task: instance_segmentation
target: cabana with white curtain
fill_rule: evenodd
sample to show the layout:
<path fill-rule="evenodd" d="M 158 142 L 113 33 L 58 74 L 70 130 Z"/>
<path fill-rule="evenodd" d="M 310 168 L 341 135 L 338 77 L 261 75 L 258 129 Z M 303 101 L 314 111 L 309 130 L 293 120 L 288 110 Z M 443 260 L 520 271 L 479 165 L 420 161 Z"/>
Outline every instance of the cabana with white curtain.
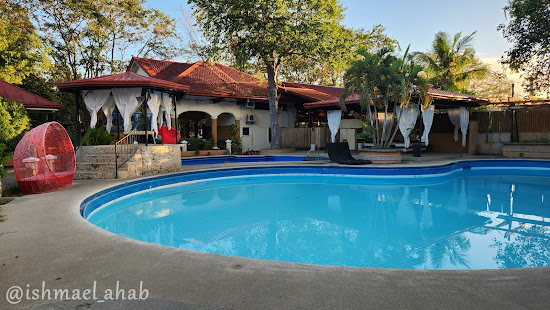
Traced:
<path fill-rule="evenodd" d="M 167 126 L 171 129 L 171 116 L 173 111 L 177 118 L 177 114 L 173 109 L 173 102 L 177 96 L 184 96 L 189 90 L 188 86 L 140 75 L 130 72 L 93 78 L 70 81 L 56 84 L 61 91 L 74 93 L 76 98 L 76 131 L 81 133 L 81 126 L 80 111 L 82 103 L 90 113 L 90 128 L 95 128 L 97 121 L 97 113 L 102 111 L 108 119 L 106 129 L 110 132 L 112 124 L 112 114 L 116 107 L 123 119 L 123 133 L 129 133 L 133 130 L 131 118 L 141 105 L 145 113 L 146 134 L 145 143 L 147 143 L 147 136 L 150 129 L 154 135 L 158 134 L 158 125 L 163 125 L 165 116 Z M 148 125 L 147 109 L 152 115 L 152 121 Z M 80 145 L 80 135 L 77 135 L 77 144 Z M 176 121 L 176 135 L 177 133 L 177 119 Z"/>
<path fill-rule="evenodd" d="M 410 134 L 417 123 L 418 117 L 423 118 L 420 124 L 421 130 L 421 135 L 420 140 L 424 146 L 429 146 L 429 136 L 432 126 L 436 110 L 446 110 L 449 116 L 449 120 L 455 128 L 454 133 L 454 140 L 459 142 L 459 129 L 462 135 L 461 145 L 466 147 L 468 126 L 471 110 L 471 108 L 489 104 L 489 99 L 441 90 L 440 89 L 430 88 L 423 103 L 419 105 L 414 98 L 409 105 L 402 107 L 398 106 L 395 115 L 400 115 L 399 121 L 397 125 L 401 134 L 404 139 L 404 149 L 408 149 L 410 145 Z M 336 115 L 340 115 L 341 111 L 332 109 L 339 107 L 340 103 L 339 99 L 333 99 L 303 104 L 306 109 L 314 110 L 314 109 L 327 111 L 327 119 L 331 132 L 333 141 L 338 129 L 339 120 L 336 119 Z M 345 101 L 348 111 L 361 111 L 357 95 L 351 95 Z M 394 111 L 390 111 L 387 115 L 393 115 Z"/>

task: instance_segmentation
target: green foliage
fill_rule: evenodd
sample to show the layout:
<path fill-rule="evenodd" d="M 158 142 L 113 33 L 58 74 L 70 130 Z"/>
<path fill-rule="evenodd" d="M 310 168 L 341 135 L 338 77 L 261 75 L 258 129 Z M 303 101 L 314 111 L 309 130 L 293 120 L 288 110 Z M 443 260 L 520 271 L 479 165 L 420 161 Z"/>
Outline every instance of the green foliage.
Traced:
<path fill-rule="evenodd" d="M 487 67 L 477 60 L 475 56 L 475 51 L 472 46 L 476 32 L 464 37 L 460 31 L 452 37 L 447 32 L 438 32 L 432 44 L 432 50 L 427 53 L 422 53 L 418 52 L 413 54 L 417 61 L 426 67 L 426 71 L 429 83 L 433 84 L 435 88 L 457 92 L 467 92 L 464 87 L 472 77 L 482 78 L 488 71 Z"/>
<path fill-rule="evenodd" d="M 23 131 L 27 128 L 29 121 L 26 110 L 22 104 L 1 98 L 0 99 L 0 177 L 3 177 L 5 173 L 3 165 L 4 161 L 13 155 L 13 152 L 17 144 L 22 137 Z"/>
<path fill-rule="evenodd" d="M 98 128 L 89 128 L 86 133 L 82 139 L 82 144 L 83 146 L 106 145 L 110 145 L 113 141 L 113 140 L 110 134 L 104 128 L 100 127 Z"/>
<path fill-rule="evenodd" d="M 194 151 L 207 150 L 211 149 L 212 145 L 211 141 L 197 138 L 185 138 L 185 139 L 188 143 L 188 151 Z"/>
<path fill-rule="evenodd" d="M 350 96 L 357 96 L 362 109 L 367 110 L 365 119 L 368 126 L 374 128 L 373 142 L 376 148 L 388 148 L 397 132 L 397 125 L 392 135 L 391 129 L 395 120 L 399 122 L 400 115 L 395 116 L 388 113 L 389 104 L 393 103 L 393 111 L 396 111 L 397 105 L 405 106 L 409 105 L 413 95 L 419 99 L 419 103 L 423 103 L 427 89 L 427 83 L 421 74 L 423 67 L 415 64 L 413 58 L 408 55 L 408 47 L 401 59 L 393 55 L 390 49 L 384 48 L 375 53 L 363 49 L 358 52 L 359 59 L 353 62 L 344 75 L 344 90 L 341 98 L 341 106 L 345 110 L 345 100 Z M 378 119 L 379 112 L 383 114 L 382 120 Z"/>
<path fill-rule="evenodd" d="M 238 134 L 240 130 L 239 126 L 235 125 L 237 124 L 232 124 L 229 129 L 231 136 L 231 145 L 232 153 L 237 154 L 238 154 L 242 153 L 242 141 Z"/>
<path fill-rule="evenodd" d="M 550 138 L 537 138 L 530 141 L 532 143 L 549 144 L 550 144 Z"/>
<path fill-rule="evenodd" d="M 11 1 L 0 3 L 0 78 L 10 83 L 19 84 L 31 73 L 40 73 L 49 63 L 47 59 L 44 47 L 41 41 L 28 17 L 28 13 L 25 8 Z"/>
<path fill-rule="evenodd" d="M 512 90 L 513 81 L 507 78 L 506 75 L 491 71 L 490 71 L 482 78 L 472 78 L 465 87 L 467 90 L 477 96 L 500 99 L 505 100 L 512 95 Z"/>
<path fill-rule="evenodd" d="M 146 9 L 144 0 L 86 0 L 74 1 L 54 0 L 50 1 L 32 0 L 27 0 L 27 7 L 39 27 L 39 33 L 45 43 L 51 50 L 50 55 L 56 64 L 52 70 L 57 80 L 72 80 L 84 77 L 93 77 L 108 73 L 115 73 L 125 70 L 127 54 L 133 54 L 139 57 L 152 57 L 169 58 L 174 57 L 177 52 L 176 44 L 175 21 L 156 9 Z"/>
<path fill-rule="evenodd" d="M 356 138 L 363 139 L 367 142 L 371 142 L 373 141 L 373 137 L 375 133 L 375 128 L 370 125 L 365 117 L 360 115 L 360 114 L 355 113 L 351 115 L 353 115 L 357 118 L 362 120 L 363 121 L 362 126 L 362 132 L 360 133 L 356 133 L 355 136 Z"/>
<path fill-rule="evenodd" d="M 342 8 L 336 0 L 319 1 L 315 0 L 268 0 L 246 1 L 222 0 L 217 1 L 205 0 L 189 0 L 195 7 L 195 15 L 204 32 L 205 38 L 211 42 L 206 50 L 206 54 L 213 58 L 221 53 L 234 55 L 236 66 L 240 67 L 254 59 L 260 60 L 263 64 L 267 74 L 272 140 L 272 148 L 280 148 L 281 144 L 278 122 L 278 99 L 276 83 L 278 72 L 282 63 L 295 57 L 302 57 L 311 61 L 324 55 L 330 48 L 341 32 Z"/>
<path fill-rule="evenodd" d="M 4 143 L 14 138 L 23 132 L 27 128 L 29 121 L 26 110 L 22 104 L 12 101 L 6 99 L 0 98 L 0 142 Z"/>
<path fill-rule="evenodd" d="M 513 70 L 522 72 L 529 84 L 528 86 L 541 91 L 550 92 L 550 6 L 548 0 L 509 0 L 508 5 L 504 8 L 505 12 L 510 19 L 508 25 L 501 24 L 498 29 L 503 32 L 504 37 L 514 46 L 507 51 L 503 63 L 509 65 Z"/>
<path fill-rule="evenodd" d="M 309 60 L 308 57 L 295 57 L 282 64 L 280 71 L 280 75 L 285 81 L 325 85 L 340 86 L 343 84 L 343 76 L 345 71 L 353 61 L 357 59 L 357 51 L 362 48 L 374 52 L 385 47 L 394 50 L 398 47 L 398 42 L 390 38 L 385 33 L 385 28 L 381 25 L 376 25 L 370 31 L 349 29 L 342 26 L 338 29 L 339 34 L 331 38 L 331 42 L 326 50 L 323 50 L 323 55 L 314 61 Z"/>
<path fill-rule="evenodd" d="M 5 176 L 5 172 L 3 164 L 8 158 L 8 155 L 6 151 L 6 147 L 5 144 L 1 143 L 0 144 L 0 179 L 4 177 Z M 1 187 L 1 183 L 0 185 Z"/>

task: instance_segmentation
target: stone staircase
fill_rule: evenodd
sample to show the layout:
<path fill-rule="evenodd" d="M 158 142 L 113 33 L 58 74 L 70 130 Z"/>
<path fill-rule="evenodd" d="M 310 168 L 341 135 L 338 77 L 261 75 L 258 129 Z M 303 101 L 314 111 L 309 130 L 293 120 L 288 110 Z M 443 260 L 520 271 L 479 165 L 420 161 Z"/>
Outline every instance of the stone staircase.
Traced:
<path fill-rule="evenodd" d="M 109 146 L 80 147 L 76 155 L 76 170 L 74 178 L 78 180 L 93 179 L 114 179 L 116 170 L 115 159 L 115 152 L 114 145 L 107 145 Z M 133 164 L 132 159 L 118 170 L 119 178 L 129 177 L 132 164 Z"/>

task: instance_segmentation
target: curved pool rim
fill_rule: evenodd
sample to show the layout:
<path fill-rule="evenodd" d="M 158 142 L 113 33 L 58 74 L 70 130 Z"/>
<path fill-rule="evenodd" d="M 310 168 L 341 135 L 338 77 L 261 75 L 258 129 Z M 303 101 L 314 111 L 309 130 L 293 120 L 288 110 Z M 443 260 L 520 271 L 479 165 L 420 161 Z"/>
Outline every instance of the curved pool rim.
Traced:
<path fill-rule="evenodd" d="M 93 211 L 107 203 L 119 198 L 143 191 L 170 185 L 192 181 L 251 175 L 304 174 L 342 175 L 379 176 L 389 177 L 394 176 L 434 176 L 447 174 L 465 169 L 478 168 L 537 168 L 550 169 L 550 161 L 544 160 L 516 160 L 498 159 L 496 160 L 472 160 L 456 161 L 446 164 L 430 166 L 415 166 L 381 167 L 365 166 L 361 167 L 307 165 L 279 165 L 273 166 L 267 165 L 248 167 L 214 168 L 146 178 L 111 187 L 96 193 L 84 199 L 80 206 L 80 215 L 86 219 Z"/>

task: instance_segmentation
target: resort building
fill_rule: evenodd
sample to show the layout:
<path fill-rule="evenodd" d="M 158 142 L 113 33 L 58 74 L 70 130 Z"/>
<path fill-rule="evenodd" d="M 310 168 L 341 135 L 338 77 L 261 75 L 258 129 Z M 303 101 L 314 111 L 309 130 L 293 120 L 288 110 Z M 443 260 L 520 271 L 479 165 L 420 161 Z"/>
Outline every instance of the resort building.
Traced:
<path fill-rule="evenodd" d="M 38 118 L 48 121 L 50 114 L 60 109 L 61 105 L 53 102 L 5 81 L 0 78 L 0 97 L 9 100 L 20 103 L 27 109 L 29 117 L 31 121 L 31 126 Z"/>
<path fill-rule="evenodd" d="M 223 141 L 230 138 L 229 127 L 233 123 L 239 127 L 244 151 L 265 149 L 270 147 L 270 120 L 266 81 L 222 64 L 199 61 L 195 63 L 183 63 L 150 59 L 133 57 L 128 67 L 128 71 L 145 76 L 164 80 L 189 86 L 189 91 L 186 96 L 177 99 L 174 110 L 183 124 L 182 130 L 185 136 L 189 138 L 189 132 L 193 131 L 196 137 L 200 136 L 211 140 L 213 149 L 223 146 Z M 295 128 L 298 123 L 308 121 L 303 107 L 303 103 L 322 100 L 336 99 L 342 91 L 338 88 L 326 87 L 295 83 L 284 83 L 279 88 L 279 127 L 284 128 Z M 203 128 L 196 128 L 202 118 L 206 120 Z"/>

